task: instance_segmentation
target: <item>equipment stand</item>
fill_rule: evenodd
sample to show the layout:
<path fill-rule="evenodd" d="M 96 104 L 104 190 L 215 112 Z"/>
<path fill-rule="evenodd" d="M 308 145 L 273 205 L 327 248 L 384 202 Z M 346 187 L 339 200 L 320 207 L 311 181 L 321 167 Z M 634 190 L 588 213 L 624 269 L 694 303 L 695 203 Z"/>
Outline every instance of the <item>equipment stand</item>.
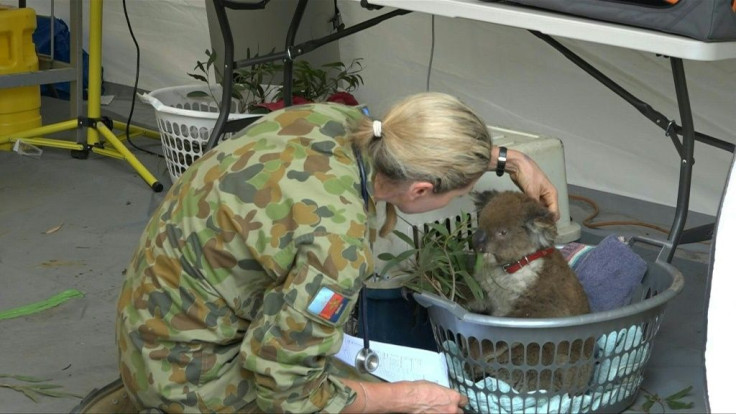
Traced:
<path fill-rule="evenodd" d="M 102 0 L 90 0 L 89 55 L 89 83 L 87 109 L 87 117 L 80 116 L 78 118 L 7 135 L 0 136 L 0 145 L 14 142 L 20 139 L 29 144 L 66 149 L 70 149 L 74 158 L 86 159 L 91 151 L 98 154 L 127 161 L 141 177 L 155 192 L 163 191 L 163 186 L 140 162 L 122 142 L 126 137 L 122 136 L 118 137 L 112 131 L 116 129 L 125 130 L 127 124 L 101 117 L 101 110 L 102 62 L 101 58 L 102 40 Z M 86 141 L 79 139 L 75 142 L 47 138 L 43 138 L 44 135 L 73 130 L 87 128 Z M 141 135 L 152 138 L 160 139 L 159 133 L 151 130 L 130 125 L 129 128 L 131 132 L 130 137 Z M 100 135 L 104 136 L 104 141 L 100 140 Z M 105 144 L 111 144 L 111 148 Z"/>

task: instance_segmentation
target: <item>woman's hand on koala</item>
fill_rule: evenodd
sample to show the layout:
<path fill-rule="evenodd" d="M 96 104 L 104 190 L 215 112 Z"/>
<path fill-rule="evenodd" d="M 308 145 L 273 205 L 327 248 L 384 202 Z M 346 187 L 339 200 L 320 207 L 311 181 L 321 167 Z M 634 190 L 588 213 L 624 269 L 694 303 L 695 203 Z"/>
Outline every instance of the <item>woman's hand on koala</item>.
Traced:
<path fill-rule="evenodd" d="M 557 189 L 555 187 L 536 162 L 526 155 L 518 151 L 509 149 L 507 155 L 507 162 L 505 170 L 509 173 L 510 177 L 517 187 L 531 197 L 539 201 L 544 205 L 553 213 L 555 221 L 560 218 Z"/>

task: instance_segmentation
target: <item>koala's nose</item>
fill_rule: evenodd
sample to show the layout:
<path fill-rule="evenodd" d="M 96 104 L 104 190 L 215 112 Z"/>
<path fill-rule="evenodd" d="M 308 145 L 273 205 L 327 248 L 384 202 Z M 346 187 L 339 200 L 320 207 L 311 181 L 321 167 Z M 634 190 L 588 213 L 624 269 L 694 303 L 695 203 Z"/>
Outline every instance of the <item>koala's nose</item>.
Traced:
<path fill-rule="evenodd" d="M 485 246 L 487 239 L 487 235 L 485 231 L 478 229 L 473 235 L 472 241 L 474 249 L 482 252 L 485 250 Z"/>

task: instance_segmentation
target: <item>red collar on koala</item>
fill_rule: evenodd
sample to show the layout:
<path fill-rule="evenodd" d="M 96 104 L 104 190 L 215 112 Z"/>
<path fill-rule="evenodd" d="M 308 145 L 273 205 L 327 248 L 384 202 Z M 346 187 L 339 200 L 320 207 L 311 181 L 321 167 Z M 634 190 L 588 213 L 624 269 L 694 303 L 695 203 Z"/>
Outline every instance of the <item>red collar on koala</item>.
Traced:
<path fill-rule="evenodd" d="M 551 247 L 534 252 L 529 255 L 523 257 L 523 258 L 516 262 L 504 265 L 503 268 L 506 273 L 511 274 L 515 273 L 528 264 L 533 261 L 546 256 L 550 254 L 555 251 L 555 247 Z"/>

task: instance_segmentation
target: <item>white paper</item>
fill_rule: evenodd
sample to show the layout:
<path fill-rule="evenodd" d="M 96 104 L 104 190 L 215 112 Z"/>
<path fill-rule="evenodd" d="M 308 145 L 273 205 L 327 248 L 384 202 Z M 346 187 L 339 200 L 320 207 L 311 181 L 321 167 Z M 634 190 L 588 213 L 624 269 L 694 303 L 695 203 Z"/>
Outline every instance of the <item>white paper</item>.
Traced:
<path fill-rule="evenodd" d="M 101 95 L 100 97 L 100 101 L 101 105 L 108 105 L 112 102 L 115 97 L 115 95 Z"/>
<path fill-rule="evenodd" d="M 447 367 L 444 355 L 441 353 L 374 341 L 370 341 L 370 348 L 378 355 L 379 361 L 377 369 L 372 374 L 388 382 L 426 380 L 449 387 Z M 363 339 L 345 334 L 342 346 L 336 357 L 354 367 L 357 354 L 363 347 Z"/>

